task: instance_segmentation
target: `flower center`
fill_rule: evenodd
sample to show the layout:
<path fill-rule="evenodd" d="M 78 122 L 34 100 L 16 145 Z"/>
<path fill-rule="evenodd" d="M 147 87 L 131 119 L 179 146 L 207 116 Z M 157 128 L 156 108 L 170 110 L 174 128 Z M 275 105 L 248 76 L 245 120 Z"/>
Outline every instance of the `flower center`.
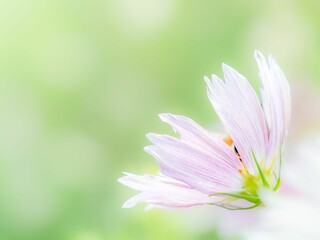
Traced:
<path fill-rule="evenodd" d="M 234 151 L 242 166 L 243 167 L 238 170 L 241 176 L 243 181 L 242 190 L 236 193 L 232 192 L 231 193 L 225 192 L 215 193 L 210 196 L 219 195 L 225 195 L 226 199 L 220 202 L 223 207 L 225 203 L 231 204 L 229 203 L 234 202 L 234 206 L 227 209 L 234 209 L 232 210 L 243 209 L 247 209 L 256 207 L 263 204 L 261 199 L 259 195 L 259 190 L 263 188 L 268 189 L 273 191 L 277 191 L 280 186 L 280 170 L 278 174 L 274 172 L 275 166 L 277 159 L 275 156 L 270 166 L 266 166 L 264 161 L 258 161 L 253 151 L 252 152 L 253 159 L 255 164 L 257 168 L 257 174 L 253 174 L 249 172 L 238 151 L 231 137 L 227 137 L 222 140 L 231 147 Z M 248 207 L 242 207 L 242 204 L 238 205 L 235 203 L 239 200 L 245 200 L 253 205 L 251 205 Z M 281 152 L 280 154 L 279 165 L 279 170 L 281 167 Z"/>

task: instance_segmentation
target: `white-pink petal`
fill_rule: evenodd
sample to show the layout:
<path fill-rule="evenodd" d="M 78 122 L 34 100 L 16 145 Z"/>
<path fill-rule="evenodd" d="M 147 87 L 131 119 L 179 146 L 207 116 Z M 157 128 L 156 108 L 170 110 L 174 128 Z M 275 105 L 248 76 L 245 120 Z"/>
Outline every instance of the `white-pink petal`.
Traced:
<path fill-rule="evenodd" d="M 252 153 L 253 151 L 258 160 L 264 159 L 266 153 L 268 134 L 267 126 L 262 108 L 258 98 L 254 90 L 248 82 L 246 78 L 230 67 L 224 64 L 223 67 L 225 82 L 223 81 L 215 75 L 212 76 L 212 80 L 206 78 L 208 96 L 214 108 L 234 142 L 242 160 L 251 174 L 256 174 L 256 169 Z"/>
<path fill-rule="evenodd" d="M 290 91 L 288 83 L 284 75 L 281 70 L 271 56 L 268 60 L 259 52 L 257 50 L 255 53 L 255 58 L 258 64 L 259 70 L 259 74 L 263 87 L 261 91 L 262 93 L 262 102 L 265 115 L 267 122 L 269 132 L 269 136 L 267 156 L 266 160 L 269 165 L 275 157 L 279 157 L 280 152 L 284 143 L 285 136 L 286 136 L 289 124 L 291 111 L 291 104 Z"/>
<path fill-rule="evenodd" d="M 161 168 L 161 172 L 165 175 L 183 182 L 200 191 L 207 194 L 212 194 L 218 192 L 232 192 L 241 190 L 242 186 L 242 180 L 238 170 L 241 169 L 241 165 L 235 154 L 227 152 L 232 149 L 225 144 L 226 148 L 224 149 L 204 149 L 184 142 L 171 136 L 155 134 L 148 134 L 147 136 L 154 145 L 146 147 L 145 150 L 155 158 L 156 158 Z"/>
<path fill-rule="evenodd" d="M 126 173 L 126 175 L 118 180 L 119 182 L 136 190 L 140 191 L 142 192 L 134 196 L 124 203 L 123 207 L 128 208 L 132 207 L 141 202 L 145 202 L 150 204 L 152 206 L 167 208 L 189 207 L 199 205 L 217 202 L 222 199 L 218 197 L 210 197 L 207 195 L 198 191 L 183 183 L 171 178 L 163 176 L 158 176 L 142 175 L 142 176 Z"/>
<path fill-rule="evenodd" d="M 187 117 L 179 115 L 175 115 L 168 113 L 164 114 L 160 114 L 160 119 L 164 122 L 170 125 L 174 130 L 180 134 L 181 141 L 187 144 L 192 145 L 192 147 L 197 148 L 204 152 L 211 152 L 212 155 L 223 155 L 225 159 L 229 159 L 230 160 L 226 163 L 231 165 L 235 169 L 239 169 L 243 168 L 242 164 L 241 164 L 233 147 L 230 147 L 223 139 L 228 135 L 218 134 L 214 134 L 205 129 L 199 125 L 191 119 Z M 222 160 L 223 162 L 223 159 L 217 159 L 218 162 Z"/>

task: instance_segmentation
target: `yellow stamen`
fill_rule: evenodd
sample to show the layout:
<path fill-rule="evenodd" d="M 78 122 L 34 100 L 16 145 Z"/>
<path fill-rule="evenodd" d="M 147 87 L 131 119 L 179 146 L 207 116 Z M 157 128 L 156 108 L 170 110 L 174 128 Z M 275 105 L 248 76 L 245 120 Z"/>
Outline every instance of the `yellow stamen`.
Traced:
<path fill-rule="evenodd" d="M 233 144 L 233 140 L 229 137 L 227 137 L 223 139 L 224 142 L 230 146 Z"/>
<path fill-rule="evenodd" d="M 249 174 L 249 172 L 245 165 L 241 159 L 241 158 L 238 152 L 236 151 L 237 156 L 243 167 L 243 169 L 239 169 L 239 173 L 244 174 Z M 233 142 L 232 138 L 228 137 L 225 137 L 223 140 L 227 145 L 232 146 L 233 144 Z"/>
<path fill-rule="evenodd" d="M 243 167 L 243 169 L 239 169 L 239 172 L 242 174 L 249 174 L 249 171 L 248 170 L 241 159 L 240 160 L 240 156 L 239 158 L 241 163 Z"/>

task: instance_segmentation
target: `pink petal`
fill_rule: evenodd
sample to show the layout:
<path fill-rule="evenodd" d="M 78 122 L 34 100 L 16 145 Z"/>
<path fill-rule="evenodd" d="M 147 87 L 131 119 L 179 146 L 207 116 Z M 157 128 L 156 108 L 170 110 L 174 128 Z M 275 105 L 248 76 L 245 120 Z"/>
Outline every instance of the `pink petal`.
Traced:
<path fill-rule="evenodd" d="M 275 156 L 279 155 L 282 146 L 284 142 L 285 137 L 287 133 L 290 117 L 291 112 L 291 108 L 290 91 L 288 83 L 284 75 L 274 60 L 269 56 L 268 62 L 260 52 L 256 51 L 255 53 L 255 57 L 259 67 L 259 75 L 261 79 L 263 87 L 262 92 L 263 107 L 267 122 L 269 131 L 269 137 L 267 159 L 270 163 Z"/>
<path fill-rule="evenodd" d="M 121 183 L 132 188 L 142 192 L 129 199 L 123 206 L 125 208 L 129 208 L 134 206 L 140 202 L 146 202 L 153 206 L 160 207 L 170 208 L 183 207 L 188 207 L 210 203 L 216 202 L 221 199 L 217 197 L 209 197 L 209 196 L 189 187 L 188 185 L 165 176 L 155 176 L 145 175 L 141 176 L 127 173 L 124 173 L 127 175 L 117 180 Z"/>
<path fill-rule="evenodd" d="M 265 120 L 263 111 L 258 98 L 254 90 L 245 78 L 235 70 L 224 64 L 223 67 L 225 82 L 224 82 L 215 75 L 212 76 L 212 80 L 206 79 L 208 96 L 213 106 L 234 142 L 242 160 L 251 174 L 255 174 L 256 170 L 252 153 L 252 150 L 259 161 L 260 160 L 264 159 L 266 153 L 267 133 L 267 126 Z"/>
<path fill-rule="evenodd" d="M 165 175 L 183 182 L 192 187 L 204 193 L 209 194 L 217 192 L 231 192 L 241 190 L 242 184 L 242 180 L 238 170 L 242 168 L 240 162 L 227 144 L 226 143 L 222 149 L 216 148 L 207 148 L 199 147 L 195 144 L 191 145 L 176 138 L 166 135 L 148 134 L 147 136 L 151 142 L 156 145 L 146 147 L 145 150 L 150 154 L 157 159 L 161 169 L 161 172 Z"/>
<path fill-rule="evenodd" d="M 170 114 L 169 112 L 165 114 L 159 114 L 160 118 L 163 122 L 168 123 L 172 127 L 174 131 L 180 133 L 181 140 L 192 145 L 205 150 L 206 152 L 207 150 L 224 151 L 228 155 L 235 155 L 234 150 L 227 146 L 223 139 L 222 135 L 214 134 L 208 131 L 200 126 L 195 122 L 191 119 L 184 116 Z M 239 167 L 239 161 L 237 161 L 235 166 Z M 234 156 L 230 156 L 230 158 L 234 158 Z"/>

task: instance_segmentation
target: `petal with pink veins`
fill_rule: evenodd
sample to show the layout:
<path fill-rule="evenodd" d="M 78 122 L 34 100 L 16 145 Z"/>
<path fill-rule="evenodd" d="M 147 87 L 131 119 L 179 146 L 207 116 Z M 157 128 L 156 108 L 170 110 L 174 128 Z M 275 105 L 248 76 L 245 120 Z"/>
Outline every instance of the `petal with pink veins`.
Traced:
<path fill-rule="evenodd" d="M 183 183 L 171 178 L 163 176 L 158 176 L 142 175 L 142 176 L 126 173 L 126 175 L 118 180 L 119 182 L 136 190 L 140 191 L 142 192 L 134 196 L 125 202 L 123 206 L 125 208 L 129 208 L 134 206 L 140 202 L 146 202 L 153 206 L 167 208 L 192 207 L 190 206 L 201 205 L 211 203 L 221 200 L 221 197 L 210 197 L 206 194 L 200 192 Z"/>

